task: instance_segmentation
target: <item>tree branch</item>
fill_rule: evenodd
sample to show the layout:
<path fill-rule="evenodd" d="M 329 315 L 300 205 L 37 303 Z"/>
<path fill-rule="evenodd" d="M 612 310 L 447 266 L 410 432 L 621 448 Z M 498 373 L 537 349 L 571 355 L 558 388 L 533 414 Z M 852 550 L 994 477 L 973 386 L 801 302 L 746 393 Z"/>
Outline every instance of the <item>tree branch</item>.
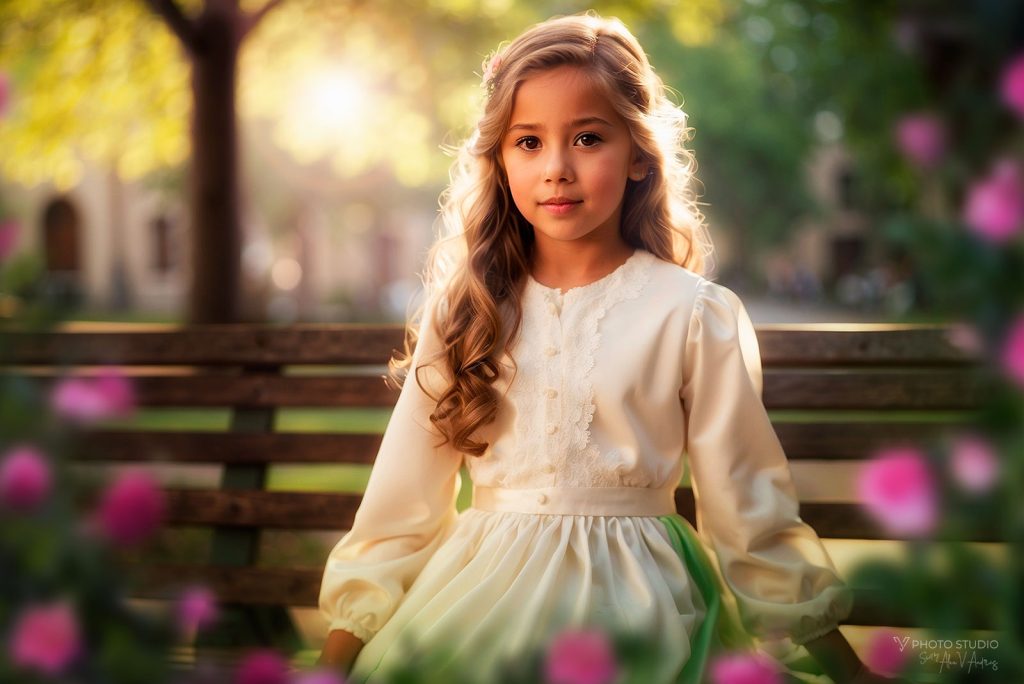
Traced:
<path fill-rule="evenodd" d="M 163 19 L 172 32 L 177 36 L 186 49 L 190 52 L 194 52 L 196 47 L 196 35 L 194 22 L 185 15 L 174 0 L 144 0 L 147 5 L 159 16 Z"/>
<path fill-rule="evenodd" d="M 282 4 L 284 0 L 267 0 L 263 7 L 245 17 L 242 23 L 242 36 L 243 38 L 256 28 L 265 17 L 268 14 Z"/>

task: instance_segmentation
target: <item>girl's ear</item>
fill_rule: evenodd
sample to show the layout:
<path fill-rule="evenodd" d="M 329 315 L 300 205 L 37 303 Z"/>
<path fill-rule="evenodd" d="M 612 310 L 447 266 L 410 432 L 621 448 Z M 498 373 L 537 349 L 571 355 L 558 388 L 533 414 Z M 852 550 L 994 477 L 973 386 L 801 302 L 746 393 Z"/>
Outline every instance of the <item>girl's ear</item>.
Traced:
<path fill-rule="evenodd" d="M 630 165 L 628 172 L 628 176 L 631 180 L 639 182 L 643 180 L 652 173 L 652 168 L 649 162 L 642 159 L 638 159 Z"/>
<path fill-rule="evenodd" d="M 628 178 L 636 182 L 644 180 L 651 172 L 652 165 L 650 161 L 644 158 L 645 157 L 634 141 L 631 141 L 632 154 L 633 160 L 629 167 L 627 174 Z"/>

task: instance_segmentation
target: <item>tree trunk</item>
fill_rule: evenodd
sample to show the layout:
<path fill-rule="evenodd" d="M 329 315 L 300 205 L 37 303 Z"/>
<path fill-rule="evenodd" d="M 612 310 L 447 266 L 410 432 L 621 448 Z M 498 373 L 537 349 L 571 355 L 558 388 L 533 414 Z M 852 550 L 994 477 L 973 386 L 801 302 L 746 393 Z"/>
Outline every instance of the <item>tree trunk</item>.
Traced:
<path fill-rule="evenodd" d="M 192 265 L 188 318 L 190 323 L 219 323 L 238 322 L 240 314 L 241 237 L 238 148 L 236 120 L 236 75 L 241 33 L 239 29 L 240 15 L 235 2 L 208 2 L 195 24 L 195 48 L 192 52 L 192 82 L 194 101 L 192 128 L 191 207 L 192 217 Z"/>

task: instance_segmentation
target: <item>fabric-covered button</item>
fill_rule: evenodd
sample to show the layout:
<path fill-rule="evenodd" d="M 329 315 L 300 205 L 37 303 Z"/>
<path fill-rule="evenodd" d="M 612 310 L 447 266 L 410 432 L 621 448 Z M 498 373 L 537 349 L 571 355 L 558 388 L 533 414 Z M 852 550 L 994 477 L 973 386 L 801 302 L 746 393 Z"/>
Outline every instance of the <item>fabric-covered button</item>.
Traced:
<path fill-rule="evenodd" d="M 558 354 L 558 350 L 556 347 L 550 346 L 545 349 L 545 354 L 550 357 L 554 356 Z"/>
<path fill-rule="evenodd" d="M 547 435 L 548 434 L 554 434 L 558 431 L 558 426 L 554 424 L 548 424 L 546 428 Z"/>
<path fill-rule="evenodd" d="M 546 503 L 548 499 L 546 495 L 542 493 L 541 493 L 537 495 L 537 502 L 542 505 Z"/>
<path fill-rule="evenodd" d="M 549 312 L 553 315 L 557 315 L 558 313 L 558 309 L 557 305 L 553 303 L 549 303 L 548 308 Z"/>
<path fill-rule="evenodd" d="M 553 388 L 548 388 L 545 393 L 548 398 L 555 398 L 557 395 L 557 391 Z"/>
<path fill-rule="evenodd" d="M 555 467 L 553 463 L 548 463 L 544 465 L 543 470 L 546 473 L 552 473 L 555 471 Z"/>

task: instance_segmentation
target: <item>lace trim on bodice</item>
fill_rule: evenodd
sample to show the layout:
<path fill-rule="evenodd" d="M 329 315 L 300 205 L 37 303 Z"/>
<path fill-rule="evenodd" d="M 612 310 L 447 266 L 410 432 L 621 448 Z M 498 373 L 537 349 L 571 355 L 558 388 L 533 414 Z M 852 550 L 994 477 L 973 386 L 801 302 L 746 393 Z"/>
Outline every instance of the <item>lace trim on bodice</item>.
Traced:
<path fill-rule="evenodd" d="M 522 330 L 515 353 L 518 371 L 508 394 L 518 410 L 515 426 L 517 453 L 508 455 L 511 461 L 497 465 L 496 485 L 509 487 L 556 486 L 576 487 L 645 486 L 643 482 L 631 482 L 621 459 L 615 452 L 602 455 L 592 440 L 591 427 L 596 409 L 593 378 L 596 354 L 601 342 L 600 322 L 612 307 L 639 296 L 650 277 L 650 264 L 656 257 L 642 249 L 638 249 L 613 272 L 592 283 L 562 292 L 528 278 L 524 292 Z"/>

